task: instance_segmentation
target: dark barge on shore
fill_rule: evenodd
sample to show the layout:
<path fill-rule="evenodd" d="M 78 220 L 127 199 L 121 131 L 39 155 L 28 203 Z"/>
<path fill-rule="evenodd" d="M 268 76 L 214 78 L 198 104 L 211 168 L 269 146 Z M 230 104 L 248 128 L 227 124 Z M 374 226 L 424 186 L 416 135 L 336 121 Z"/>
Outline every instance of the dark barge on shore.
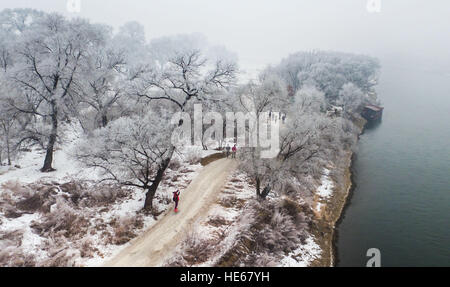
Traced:
<path fill-rule="evenodd" d="M 381 120 L 384 108 L 379 106 L 373 105 L 369 105 L 365 106 L 361 114 L 363 118 L 364 118 L 369 122 L 374 122 L 379 121 Z"/>

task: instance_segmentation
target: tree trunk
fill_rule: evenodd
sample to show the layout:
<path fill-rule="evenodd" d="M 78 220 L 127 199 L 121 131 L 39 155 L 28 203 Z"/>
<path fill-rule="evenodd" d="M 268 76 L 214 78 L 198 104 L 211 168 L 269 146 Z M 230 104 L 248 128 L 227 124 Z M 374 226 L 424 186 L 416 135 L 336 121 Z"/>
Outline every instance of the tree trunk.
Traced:
<path fill-rule="evenodd" d="M 151 212 L 153 208 L 153 199 L 156 192 L 156 189 L 153 184 L 152 186 L 151 186 L 147 189 L 146 198 L 145 196 L 144 210 Z"/>
<path fill-rule="evenodd" d="M 11 166 L 12 165 L 11 158 L 10 144 L 9 135 L 8 135 L 6 139 L 7 154 L 8 166 Z M 1 160 L 0 162 L 1 164 Z"/>
<path fill-rule="evenodd" d="M 260 198 L 265 199 L 268 195 L 272 189 L 270 186 L 271 185 L 267 185 L 263 190 L 261 193 Z"/>
<path fill-rule="evenodd" d="M 106 127 L 108 123 L 108 119 L 106 113 L 103 113 L 101 119 L 102 123 L 101 121 L 102 127 Z"/>
<path fill-rule="evenodd" d="M 148 211 L 152 211 L 153 205 L 153 199 L 158 187 L 162 180 L 164 175 L 164 173 L 168 166 L 171 160 L 175 148 L 172 146 L 168 156 L 162 163 L 158 170 L 156 175 L 152 184 L 148 189 L 146 195 L 144 206 L 144 210 Z"/>
<path fill-rule="evenodd" d="M 261 197 L 260 186 L 260 180 L 259 176 L 256 176 L 256 193 L 258 198 Z"/>
<path fill-rule="evenodd" d="M 58 117 L 58 113 L 55 100 L 51 102 L 52 110 L 52 116 L 51 114 L 52 122 L 52 128 L 51 133 L 49 137 L 49 140 L 46 151 L 46 155 L 43 168 L 42 167 L 41 172 L 51 172 L 55 170 L 52 167 L 53 158 L 54 146 L 56 142 L 57 136 L 58 120 L 57 115 Z"/>
<path fill-rule="evenodd" d="M 153 201 L 154 195 L 155 195 L 159 185 L 163 179 L 164 173 L 168 166 L 175 150 L 175 146 L 171 145 L 170 149 L 167 156 L 163 162 L 161 164 L 154 179 L 152 184 L 147 190 L 144 206 L 144 210 L 147 211 L 152 211 L 153 205 Z M 183 121 L 184 120 L 180 119 L 178 126 L 182 126 L 183 122 Z"/>

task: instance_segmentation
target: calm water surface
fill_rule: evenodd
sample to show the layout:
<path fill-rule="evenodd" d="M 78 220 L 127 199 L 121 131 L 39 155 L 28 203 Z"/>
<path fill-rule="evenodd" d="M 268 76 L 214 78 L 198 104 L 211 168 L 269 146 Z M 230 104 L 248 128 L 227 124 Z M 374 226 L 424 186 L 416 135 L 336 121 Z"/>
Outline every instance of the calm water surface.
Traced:
<path fill-rule="evenodd" d="M 430 67 L 415 65 L 414 61 L 395 64 L 395 62 L 383 63 L 382 74 L 377 92 L 385 108 L 382 124 L 368 130 L 361 137 L 354 167 L 356 187 L 338 229 L 337 249 L 338 253 L 338 266 L 365 266 L 368 259 L 365 252 L 370 248 L 378 248 L 381 252 L 381 266 L 450 266 L 450 70 L 437 71 Z"/>

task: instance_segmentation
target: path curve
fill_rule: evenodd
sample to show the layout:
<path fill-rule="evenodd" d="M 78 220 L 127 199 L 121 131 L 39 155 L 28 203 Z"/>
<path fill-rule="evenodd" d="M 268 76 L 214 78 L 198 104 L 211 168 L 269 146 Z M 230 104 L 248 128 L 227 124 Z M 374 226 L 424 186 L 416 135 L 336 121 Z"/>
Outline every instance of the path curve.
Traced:
<path fill-rule="evenodd" d="M 209 164 L 203 167 L 197 176 L 190 184 L 186 190 L 182 191 L 180 196 L 179 213 L 174 213 L 172 208 L 165 212 L 163 216 L 151 227 L 140 236 L 132 241 L 130 246 L 127 247 L 113 258 L 107 262 L 104 266 L 128 267 L 137 266 L 161 266 L 165 260 L 169 257 L 176 246 L 192 228 L 192 225 L 200 218 L 206 214 L 212 204 L 217 198 L 220 191 L 225 184 L 227 177 L 237 166 L 237 161 L 229 159 L 220 159 Z"/>

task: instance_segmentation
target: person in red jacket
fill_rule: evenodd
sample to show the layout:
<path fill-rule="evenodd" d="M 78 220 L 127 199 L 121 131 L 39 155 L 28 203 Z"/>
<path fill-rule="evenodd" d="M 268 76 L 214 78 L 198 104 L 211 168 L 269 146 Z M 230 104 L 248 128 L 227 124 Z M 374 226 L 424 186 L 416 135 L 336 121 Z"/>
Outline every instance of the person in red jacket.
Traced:
<path fill-rule="evenodd" d="M 177 212 L 178 212 L 178 204 L 179 200 L 180 192 L 178 189 L 177 191 L 173 192 L 173 200 L 175 203 L 175 207 L 174 211 Z"/>
<path fill-rule="evenodd" d="M 235 144 L 232 149 L 232 158 L 236 158 L 236 154 L 237 150 L 236 144 Z"/>

